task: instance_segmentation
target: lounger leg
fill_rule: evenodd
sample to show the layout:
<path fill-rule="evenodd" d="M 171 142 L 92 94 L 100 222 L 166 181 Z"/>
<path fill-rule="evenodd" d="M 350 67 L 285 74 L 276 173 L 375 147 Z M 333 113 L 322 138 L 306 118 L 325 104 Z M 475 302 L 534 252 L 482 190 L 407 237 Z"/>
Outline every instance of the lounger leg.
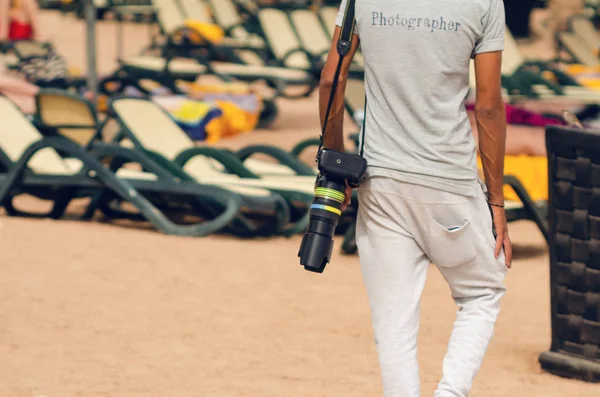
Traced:
<path fill-rule="evenodd" d="M 59 195 L 59 198 L 55 200 L 53 207 L 50 213 L 49 212 L 49 217 L 53 219 L 58 219 L 62 218 L 69 204 L 72 200 L 74 196 L 74 191 L 71 189 L 66 189 L 63 194 Z"/>
<path fill-rule="evenodd" d="M 276 119 L 279 112 L 277 106 L 273 100 L 268 100 L 266 98 L 263 102 L 263 109 L 260 115 L 259 123 L 258 124 L 258 128 L 268 128 Z"/>
<path fill-rule="evenodd" d="M 515 192 L 522 203 L 526 212 L 527 212 L 529 218 L 535 222 L 546 240 L 549 244 L 550 237 L 548 224 L 540 212 L 536 209 L 536 205 L 518 179 L 512 176 L 504 176 L 504 183 L 510 186 Z"/>
<path fill-rule="evenodd" d="M 105 193 L 104 191 L 98 191 L 92 195 L 91 200 L 84 213 L 81 218 L 83 220 L 88 220 L 92 219 L 97 209 L 99 208 L 100 204 L 104 197 Z"/>
<path fill-rule="evenodd" d="M 305 194 L 301 194 L 297 201 L 301 201 L 306 205 L 306 209 L 302 217 L 295 222 L 286 227 L 283 231 L 283 235 L 286 237 L 290 237 L 296 234 L 301 234 L 305 232 L 308 226 L 310 219 L 310 208 L 312 204 L 314 197 L 313 195 Z M 285 197 L 288 196 L 288 200 L 291 202 L 296 198 L 290 196 L 290 192 L 280 191 L 275 191 Z"/>

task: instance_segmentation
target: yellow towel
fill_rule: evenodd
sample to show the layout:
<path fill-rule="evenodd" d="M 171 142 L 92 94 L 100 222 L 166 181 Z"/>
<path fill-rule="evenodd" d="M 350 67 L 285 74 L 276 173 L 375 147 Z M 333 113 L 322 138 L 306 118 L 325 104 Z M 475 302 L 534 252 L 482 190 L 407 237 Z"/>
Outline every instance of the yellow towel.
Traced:
<path fill-rule="evenodd" d="M 241 82 L 223 82 L 216 84 L 206 84 L 192 83 L 187 85 L 186 89 L 192 97 L 213 101 L 224 113 L 223 120 L 215 121 L 208 125 L 208 129 L 216 139 L 222 137 L 253 131 L 258 124 L 263 105 L 263 101 L 262 97 L 251 85 Z"/>
<path fill-rule="evenodd" d="M 222 138 L 229 137 L 252 131 L 255 127 L 255 121 L 253 117 L 234 103 L 232 102 L 217 100 L 216 104 L 223 113 L 223 116 L 215 119 L 208 123 L 206 127 L 207 135 L 207 142 L 211 143 L 217 141 Z"/>
<path fill-rule="evenodd" d="M 548 166 L 546 157 L 521 155 L 517 156 L 505 156 L 505 175 L 511 175 L 516 177 L 521 183 L 534 201 L 544 200 L 548 200 Z M 510 200 L 519 201 L 518 197 L 514 191 L 508 186 L 504 186 L 504 192 L 505 200 Z M 478 158 L 478 163 L 480 170 L 482 175 L 482 166 L 480 158 Z"/>
<path fill-rule="evenodd" d="M 215 24 L 211 24 L 188 19 L 183 24 L 194 33 L 197 35 L 192 34 L 191 40 L 195 43 L 201 43 L 203 39 L 213 43 L 217 44 L 221 42 L 225 34 L 224 30 L 219 26 Z"/>

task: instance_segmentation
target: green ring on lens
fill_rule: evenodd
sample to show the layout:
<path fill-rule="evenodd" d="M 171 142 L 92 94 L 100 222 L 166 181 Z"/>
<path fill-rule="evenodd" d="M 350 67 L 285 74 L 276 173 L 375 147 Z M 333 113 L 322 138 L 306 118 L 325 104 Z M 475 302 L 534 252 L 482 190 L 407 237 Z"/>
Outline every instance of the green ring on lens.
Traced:
<path fill-rule="evenodd" d="M 328 198 L 330 198 L 336 201 L 343 202 L 344 202 L 345 198 L 345 194 L 333 189 L 319 187 L 315 189 L 315 195 L 319 197 Z"/>

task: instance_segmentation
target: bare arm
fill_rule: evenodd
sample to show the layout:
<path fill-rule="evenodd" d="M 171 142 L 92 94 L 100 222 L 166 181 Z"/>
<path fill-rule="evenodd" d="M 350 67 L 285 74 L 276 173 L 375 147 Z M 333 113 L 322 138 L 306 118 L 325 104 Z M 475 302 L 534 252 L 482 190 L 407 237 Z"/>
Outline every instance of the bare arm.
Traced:
<path fill-rule="evenodd" d="M 344 151 L 343 123 L 344 109 L 344 95 L 348 73 L 353 58 L 359 44 L 359 40 L 357 35 L 353 35 L 350 51 L 344 57 L 334 100 L 329 117 L 324 139 L 324 147 L 339 151 Z M 340 27 L 336 27 L 334 34 L 334 38 L 324 67 L 321 76 L 319 90 L 319 105 L 321 126 L 323 126 L 326 111 L 332 89 L 335 72 L 340 58 L 337 49 L 337 43 L 340 32 Z"/>
<path fill-rule="evenodd" d="M 475 57 L 476 87 L 476 97 L 475 116 L 477 124 L 479 147 L 485 180 L 488 190 L 488 201 L 495 205 L 503 205 L 504 200 L 503 192 L 504 161 L 506 142 L 506 112 L 501 93 L 501 70 L 502 52 L 489 52 L 480 54 Z"/>
<path fill-rule="evenodd" d="M 5 41 L 8 39 L 9 21 L 9 12 L 10 0 L 0 0 L 0 41 Z"/>
<path fill-rule="evenodd" d="M 504 172 L 504 161 L 506 142 L 506 112 L 502 97 L 501 74 L 502 51 L 481 53 L 475 56 L 476 90 L 476 97 L 475 116 L 478 130 L 479 148 L 484 174 L 485 181 L 488 189 L 488 200 L 491 206 L 496 240 L 495 255 L 497 259 L 504 247 L 506 266 L 510 268 L 512 261 L 512 245 L 509 237 L 506 216 L 504 208 L 503 182 Z"/>

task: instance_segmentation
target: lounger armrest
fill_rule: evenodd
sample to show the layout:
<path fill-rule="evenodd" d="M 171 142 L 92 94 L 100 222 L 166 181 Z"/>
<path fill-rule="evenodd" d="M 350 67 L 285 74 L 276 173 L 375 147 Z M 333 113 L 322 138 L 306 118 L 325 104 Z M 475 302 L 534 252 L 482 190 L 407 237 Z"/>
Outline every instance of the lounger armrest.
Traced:
<path fill-rule="evenodd" d="M 182 168 L 183 168 L 188 161 L 197 156 L 205 156 L 216 160 L 224 166 L 226 170 L 240 177 L 247 178 L 259 179 L 261 178 L 245 167 L 241 160 L 234 155 L 225 151 L 213 148 L 205 147 L 198 147 L 194 148 L 191 148 L 180 153 L 172 162 Z"/>
<path fill-rule="evenodd" d="M 90 155 L 100 162 L 108 158 L 112 158 L 110 165 L 111 170 L 115 172 L 125 164 L 128 163 L 138 163 L 145 171 L 153 174 L 160 178 L 172 178 L 179 179 L 171 174 L 144 153 L 139 151 L 114 144 L 100 143 L 95 143 L 91 145 L 89 152 Z"/>
<path fill-rule="evenodd" d="M 294 146 L 290 152 L 291 155 L 297 158 L 299 157 L 302 152 L 308 148 L 314 146 L 318 147 L 320 143 L 320 139 L 319 138 L 316 138 L 312 139 L 308 139 L 300 142 L 295 146 Z"/>
<path fill-rule="evenodd" d="M 294 171 L 297 175 L 310 176 L 314 176 L 315 174 L 313 170 L 308 166 L 289 153 L 276 147 L 261 145 L 253 145 L 240 150 L 237 153 L 237 157 L 244 161 L 253 155 L 258 153 L 267 155 L 276 159 L 281 164 L 286 166 Z"/>
<path fill-rule="evenodd" d="M 186 173 L 178 166 L 173 162 L 164 157 L 163 155 L 157 152 L 149 150 L 142 150 L 152 161 L 170 173 L 176 178 L 183 181 L 195 181 L 195 179 Z"/>
<path fill-rule="evenodd" d="M 80 171 L 80 174 L 87 173 L 90 168 L 98 172 L 108 172 L 100 163 L 80 146 L 77 144 L 61 136 L 54 136 L 50 137 L 45 137 L 39 141 L 33 142 L 30 146 L 26 148 L 19 160 L 14 164 L 9 173 L 22 173 L 31 159 L 38 151 L 48 148 L 52 148 L 63 152 L 68 156 L 81 160 L 84 165 Z"/>

